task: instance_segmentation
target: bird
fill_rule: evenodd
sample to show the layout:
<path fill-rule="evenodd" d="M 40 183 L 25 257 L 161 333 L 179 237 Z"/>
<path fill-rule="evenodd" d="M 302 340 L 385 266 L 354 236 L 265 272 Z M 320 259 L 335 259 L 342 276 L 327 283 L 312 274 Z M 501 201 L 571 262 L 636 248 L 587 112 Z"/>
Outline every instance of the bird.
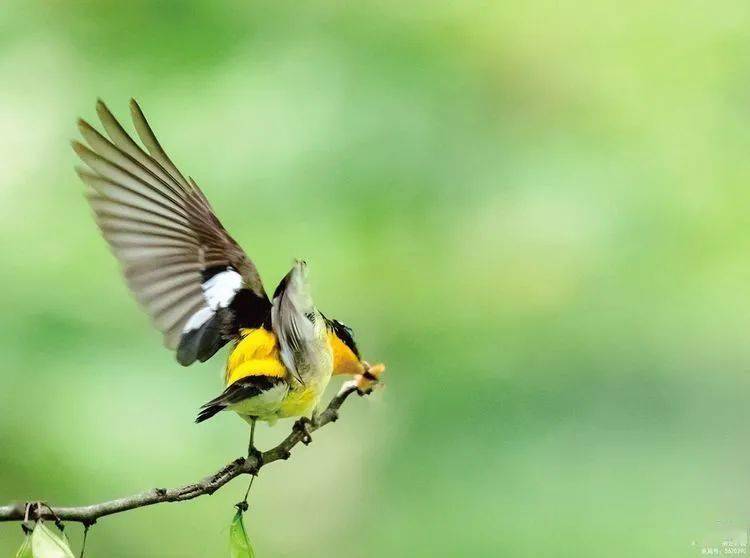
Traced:
<path fill-rule="evenodd" d="M 366 375 L 369 365 L 361 358 L 352 329 L 340 321 L 323 315 L 312 300 L 307 261 L 296 259 L 269 299 L 255 264 L 221 224 L 204 193 L 192 178 L 181 173 L 161 146 L 138 103 L 131 98 L 130 111 L 136 134 L 143 146 L 138 144 L 100 99 L 95 108 L 106 136 L 81 118 L 77 126 L 85 143 L 74 139 L 71 146 L 85 166 L 76 166 L 76 172 L 86 186 L 85 194 L 98 227 L 120 265 L 127 286 L 163 337 L 164 346 L 175 352 L 177 362 L 184 366 L 207 361 L 227 344 L 231 345 L 224 371 L 224 391 L 201 407 L 195 422 L 203 422 L 225 410 L 234 411 L 251 425 L 248 454 L 263 455 L 253 446 L 256 421 L 274 423 L 281 418 L 299 417 L 295 425 L 304 428 L 314 417 L 315 408 L 333 374 Z"/>

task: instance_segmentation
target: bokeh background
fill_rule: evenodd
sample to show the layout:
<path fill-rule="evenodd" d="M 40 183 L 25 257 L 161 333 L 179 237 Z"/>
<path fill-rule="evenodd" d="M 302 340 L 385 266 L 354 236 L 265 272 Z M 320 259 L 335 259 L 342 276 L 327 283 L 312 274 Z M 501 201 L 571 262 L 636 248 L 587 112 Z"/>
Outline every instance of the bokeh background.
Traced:
<path fill-rule="evenodd" d="M 711 537 L 739 537 L 750 525 L 750 7 L 747 2 L 490 2 L 397 1 L 6 2 L 0 11 L 0 502 L 39 499 L 60 504 L 92 503 L 157 486 L 174 486 L 200 478 L 245 450 L 247 427 L 232 415 L 193 425 L 196 407 L 219 391 L 223 357 L 188 369 L 179 368 L 127 291 L 90 217 L 72 168 L 76 116 L 95 119 L 94 102 L 100 96 L 124 119 L 129 97 L 137 97 L 175 163 L 203 187 L 228 229 L 240 240 L 272 288 L 298 255 L 310 261 L 317 303 L 324 311 L 353 325 L 366 358 L 388 363 L 387 386 L 369 399 L 349 401 L 339 422 L 317 434 L 311 447 L 296 449 L 292 461 L 266 468 L 253 489 L 247 525 L 260 557 L 505 556 L 694 556 Z M 246 482 L 238 480 L 210 498 L 143 509 L 103 520 L 91 531 L 89 557 L 228 557 L 228 525 Z M 18 525 L 1 524 L 0 555 L 10 556 L 22 541 Z M 260 447 L 274 445 L 290 426 L 259 429 Z M 78 548 L 80 527 L 67 529 Z"/>

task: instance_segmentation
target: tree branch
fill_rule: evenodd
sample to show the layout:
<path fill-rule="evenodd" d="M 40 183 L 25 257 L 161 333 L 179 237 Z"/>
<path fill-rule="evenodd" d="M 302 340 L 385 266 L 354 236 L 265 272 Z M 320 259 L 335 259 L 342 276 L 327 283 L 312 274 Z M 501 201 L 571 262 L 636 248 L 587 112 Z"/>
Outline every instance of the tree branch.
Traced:
<path fill-rule="evenodd" d="M 214 473 L 197 482 L 183 486 L 169 489 L 157 488 L 126 497 L 91 505 L 75 507 L 51 507 L 41 502 L 28 505 L 24 503 L 0 506 L 0 522 L 46 519 L 79 522 L 85 525 L 93 525 L 99 518 L 139 508 L 167 502 L 178 502 L 212 494 L 239 475 L 256 475 L 261 468 L 275 461 L 289 459 L 291 450 L 300 442 L 307 444 L 311 440 L 308 434 L 338 419 L 338 411 L 346 399 L 354 392 L 364 395 L 370 391 L 361 389 L 356 381 L 349 381 L 344 384 L 325 410 L 303 428 L 295 426 L 290 434 L 277 446 L 263 453 L 261 459 L 252 455 L 245 458 L 238 458 Z"/>

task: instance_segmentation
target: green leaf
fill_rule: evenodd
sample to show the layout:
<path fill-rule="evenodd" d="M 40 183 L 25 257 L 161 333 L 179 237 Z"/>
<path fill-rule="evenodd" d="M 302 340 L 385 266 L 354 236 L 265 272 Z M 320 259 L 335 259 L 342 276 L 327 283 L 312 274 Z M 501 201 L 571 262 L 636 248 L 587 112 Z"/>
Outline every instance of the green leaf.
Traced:
<path fill-rule="evenodd" d="M 67 539 L 63 534 L 59 535 L 50 529 L 41 521 L 38 521 L 31 536 L 31 545 L 34 558 L 75 558 L 68 544 Z"/>
<path fill-rule="evenodd" d="M 243 515 L 242 511 L 238 510 L 233 519 L 230 528 L 230 546 L 231 558 L 254 558 L 255 554 L 244 526 L 243 519 Z"/>
<path fill-rule="evenodd" d="M 16 558 L 33 558 L 31 543 L 31 537 L 28 535 L 26 535 L 23 542 L 16 555 Z"/>

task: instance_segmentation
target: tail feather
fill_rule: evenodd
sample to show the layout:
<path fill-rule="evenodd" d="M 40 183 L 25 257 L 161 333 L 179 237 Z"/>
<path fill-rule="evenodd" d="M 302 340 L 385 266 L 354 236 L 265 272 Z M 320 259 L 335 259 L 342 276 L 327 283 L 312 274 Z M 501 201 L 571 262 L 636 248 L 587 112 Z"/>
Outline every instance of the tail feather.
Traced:
<path fill-rule="evenodd" d="M 226 408 L 226 406 L 222 404 L 214 404 L 208 403 L 201 408 L 197 417 L 195 420 L 196 423 L 200 423 L 212 417 Z"/>
<path fill-rule="evenodd" d="M 212 417 L 227 408 L 228 403 L 226 389 L 225 392 L 213 399 L 207 402 L 201 406 L 199 413 L 195 421 L 196 423 L 200 423 Z"/>
<path fill-rule="evenodd" d="M 195 422 L 200 423 L 210 418 L 229 407 L 241 401 L 255 397 L 285 381 L 283 378 L 263 375 L 251 376 L 241 379 L 227 387 L 222 394 L 202 405 Z"/>

